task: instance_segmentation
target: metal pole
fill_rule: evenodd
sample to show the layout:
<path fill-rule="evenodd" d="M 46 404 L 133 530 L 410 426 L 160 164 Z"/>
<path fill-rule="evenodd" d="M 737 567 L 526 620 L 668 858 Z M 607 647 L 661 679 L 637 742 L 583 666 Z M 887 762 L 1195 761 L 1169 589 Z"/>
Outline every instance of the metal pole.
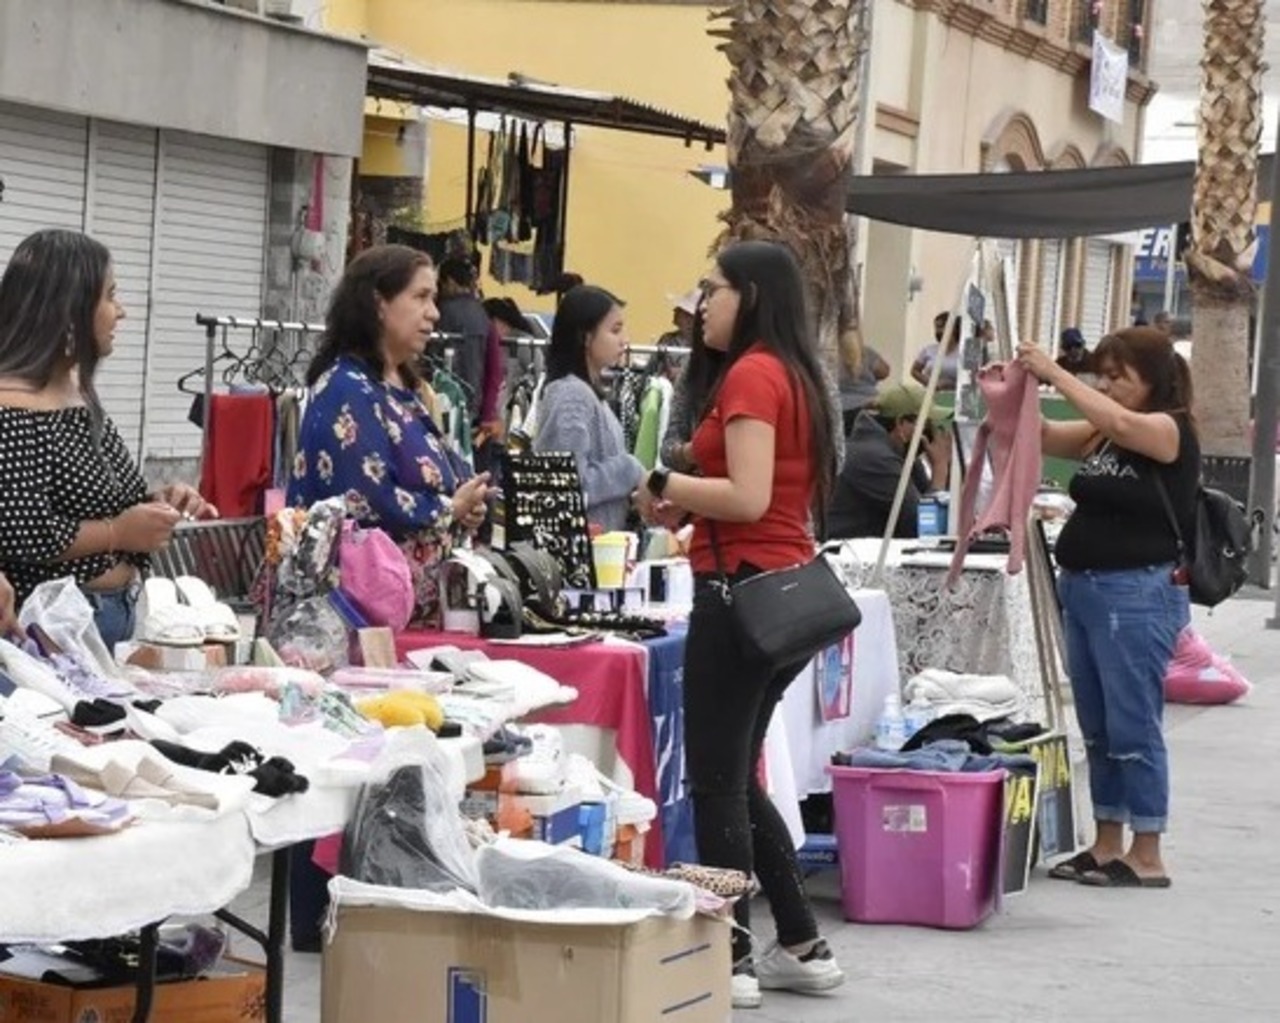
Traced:
<path fill-rule="evenodd" d="M 467 111 L 466 194 L 465 223 L 467 231 L 474 231 L 475 197 L 475 153 L 476 131 L 476 110 L 473 105 Z"/>
<path fill-rule="evenodd" d="M 570 196 L 570 169 L 573 161 L 572 144 L 573 126 L 571 122 L 566 121 L 563 126 L 565 151 L 561 182 L 561 205 L 558 229 L 559 233 L 558 259 L 560 274 L 564 272 L 567 253 L 567 235 L 568 211 Z M 563 296 L 557 293 L 557 301 Z"/>
<path fill-rule="evenodd" d="M 1166 269 L 1162 310 L 1171 316 L 1175 316 L 1175 295 L 1177 260 L 1178 225 L 1176 223 L 1170 226 L 1169 246 L 1166 261 Z"/>
<path fill-rule="evenodd" d="M 1250 562 L 1250 578 L 1256 584 L 1268 589 L 1271 583 L 1272 526 L 1275 515 L 1275 443 L 1277 420 L 1278 374 L 1280 370 L 1280 259 L 1272 249 L 1280 231 L 1280 159 L 1273 162 L 1272 201 L 1268 242 L 1268 257 L 1261 318 L 1255 348 L 1256 393 L 1254 407 L 1254 429 L 1249 498 L 1249 509 L 1253 515 L 1262 514 L 1262 523 L 1257 548 Z M 1277 617 L 1269 621 L 1269 626 L 1280 629 L 1280 592 L 1277 592 Z"/>

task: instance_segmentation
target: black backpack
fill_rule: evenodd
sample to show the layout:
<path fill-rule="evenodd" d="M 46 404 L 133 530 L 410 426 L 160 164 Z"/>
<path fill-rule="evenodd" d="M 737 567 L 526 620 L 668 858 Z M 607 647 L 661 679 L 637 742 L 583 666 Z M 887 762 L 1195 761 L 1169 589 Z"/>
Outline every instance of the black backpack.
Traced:
<path fill-rule="evenodd" d="M 1179 560 L 1187 570 L 1191 602 L 1212 608 L 1236 593 L 1247 579 L 1247 560 L 1254 549 L 1253 538 L 1248 519 L 1239 504 L 1225 492 L 1200 485 L 1195 496 L 1194 533 L 1189 550 L 1158 469 L 1155 475 L 1157 487 L 1176 538 Z"/>

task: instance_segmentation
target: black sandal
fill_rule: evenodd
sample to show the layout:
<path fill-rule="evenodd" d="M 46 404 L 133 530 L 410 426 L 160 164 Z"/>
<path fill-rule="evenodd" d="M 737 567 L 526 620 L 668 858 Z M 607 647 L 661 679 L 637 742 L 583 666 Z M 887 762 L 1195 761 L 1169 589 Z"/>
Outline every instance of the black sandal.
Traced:
<path fill-rule="evenodd" d="M 1078 881 L 1086 873 L 1097 871 L 1102 867 L 1090 850 L 1084 850 L 1070 858 L 1057 864 L 1048 870 L 1048 878 L 1071 881 Z"/>
<path fill-rule="evenodd" d="M 1095 870 L 1083 873 L 1079 879 L 1081 884 L 1092 887 L 1107 888 L 1142 888 L 1163 889 L 1171 887 L 1171 880 L 1166 876 L 1139 876 L 1128 863 L 1118 858 Z"/>

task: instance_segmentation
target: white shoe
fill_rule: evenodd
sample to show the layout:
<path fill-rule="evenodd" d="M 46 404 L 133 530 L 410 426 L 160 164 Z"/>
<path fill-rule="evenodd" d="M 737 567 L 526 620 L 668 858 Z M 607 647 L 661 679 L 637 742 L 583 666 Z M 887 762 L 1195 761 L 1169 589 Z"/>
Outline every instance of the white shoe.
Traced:
<path fill-rule="evenodd" d="M 179 576 L 173 582 L 180 597 L 195 613 L 207 639 L 218 642 L 230 643 L 238 641 L 241 637 L 239 621 L 234 611 L 229 605 L 219 602 L 211 589 L 202 579 L 192 576 Z"/>
<path fill-rule="evenodd" d="M 759 982 L 756 977 L 748 973 L 734 973 L 731 977 L 731 1003 L 733 1009 L 752 1009 L 759 1008 L 762 1004 L 763 999 Z"/>
<path fill-rule="evenodd" d="M 46 721 L 24 715 L 10 707 L 0 706 L 0 745 L 0 765 L 8 765 L 29 773 L 45 774 L 50 772 L 54 755 L 83 752 L 84 747 L 74 739 L 60 732 Z"/>
<path fill-rule="evenodd" d="M 179 603 L 177 589 L 172 579 L 151 576 L 144 584 L 136 610 L 135 640 L 166 646 L 191 647 L 203 646 L 206 636 L 201 616 L 192 608 Z"/>
<path fill-rule="evenodd" d="M 786 990 L 798 993 L 813 993 L 829 991 L 844 983 L 845 976 L 838 966 L 825 940 L 820 938 L 813 949 L 803 957 L 798 957 L 777 944 L 772 945 L 755 964 L 759 986 L 766 990 Z"/>

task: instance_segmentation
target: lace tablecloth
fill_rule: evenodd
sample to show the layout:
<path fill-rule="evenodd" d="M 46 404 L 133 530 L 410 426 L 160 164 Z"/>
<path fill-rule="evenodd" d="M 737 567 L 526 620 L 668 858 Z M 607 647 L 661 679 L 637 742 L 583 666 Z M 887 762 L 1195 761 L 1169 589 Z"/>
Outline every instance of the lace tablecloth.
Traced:
<path fill-rule="evenodd" d="M 944 587 L 951 556 L 943 554 L 907 554 L 903 552 L 918 548 L 917 541 L 893 541 L 880 585 L 889 595 L 896 635 L 901 679 L 905 681 L 927 667 L 939 668 L 961 673 L 1004 675 L 1012 679 L 1025 694 L 1028 708 L 1040 706 L 1042 690 L 1029 583 L 1025 569 L 1014 577 L 1006 574 L 1004 555 L 970 555 L 953 590 Z M 850 586 L 870 585 L 881 542 L 877 540 L 858 540 L 846 545 L 845 573 Z"/>

